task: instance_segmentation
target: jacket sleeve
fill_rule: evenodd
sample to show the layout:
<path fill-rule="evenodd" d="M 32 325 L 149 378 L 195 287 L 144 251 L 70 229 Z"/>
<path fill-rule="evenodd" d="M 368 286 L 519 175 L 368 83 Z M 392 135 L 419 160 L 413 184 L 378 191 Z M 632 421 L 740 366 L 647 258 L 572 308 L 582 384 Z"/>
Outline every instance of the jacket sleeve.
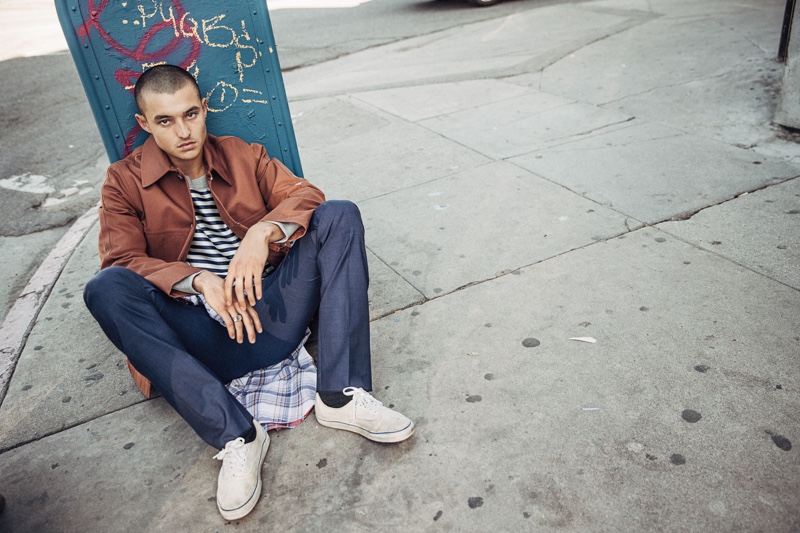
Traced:
<path fill-rule="evenodd" d="M 290 170 L 279 160 L 269 157 L 264 147 L 254 143 L 251 147 L 258 158 L 256 177 L 262 196 L 266 202 L 268 214 L 261 220 L 271 222 L 294 223 L 300 225 L 293 235 L 287 236 L 292 240 L 298 239 L 304 235 L 310 222 L 313 211 L 326 200 L 323 192 L 305 179 L 294 176 Z"/>
<path fill-rule="evenodd" d="M 100 227 L 98 243 L 99 254 L 101 261 L 101 269 L 111 266 L 119 266 L 127 268 L 141 275 L 156 285 L 160 290 L 172 296 L 181 296 L 185 294 L 174 290 L 173 286 L 181 280 L 201 270 L 180 261 L 170 262 L 148 256 L 144 228 L 141 218 L 142 209 L 140 196 L 133 186 L 127 186 L 110 168 L 101 190 L 101 204 L 99 208 L 99 219 Z"/>

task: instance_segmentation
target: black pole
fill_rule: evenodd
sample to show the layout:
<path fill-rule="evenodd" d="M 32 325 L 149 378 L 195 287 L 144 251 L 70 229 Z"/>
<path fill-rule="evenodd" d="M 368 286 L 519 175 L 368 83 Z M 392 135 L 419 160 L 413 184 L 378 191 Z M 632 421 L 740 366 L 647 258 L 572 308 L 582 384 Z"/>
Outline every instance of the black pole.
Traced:
<path fill-rule="evenodd" d="M 794 13 L 796 4 L 796 0 L 787 0 L 782 28 L 778 54 L 778 60 L 781 62 L 785 62 L 788 54 L 788 49 Z"/>

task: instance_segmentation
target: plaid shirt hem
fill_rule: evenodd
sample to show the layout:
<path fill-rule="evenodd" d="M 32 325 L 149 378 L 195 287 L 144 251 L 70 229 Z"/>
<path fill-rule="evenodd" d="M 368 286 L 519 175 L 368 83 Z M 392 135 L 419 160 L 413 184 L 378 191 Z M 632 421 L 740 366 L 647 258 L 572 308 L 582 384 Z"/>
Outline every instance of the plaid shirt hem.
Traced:
<path fill-rule="evenodd" d="M 290 357 L 270 367 L 253 371 L 228 383 L 226 387 L 233 395 L 253 416 L 261 424 L 268 430 L 296 427 L 307 417 L 315 405 L 317 371 L 311 356 L 304 348 L 304 344 L 309 332 Z"/>

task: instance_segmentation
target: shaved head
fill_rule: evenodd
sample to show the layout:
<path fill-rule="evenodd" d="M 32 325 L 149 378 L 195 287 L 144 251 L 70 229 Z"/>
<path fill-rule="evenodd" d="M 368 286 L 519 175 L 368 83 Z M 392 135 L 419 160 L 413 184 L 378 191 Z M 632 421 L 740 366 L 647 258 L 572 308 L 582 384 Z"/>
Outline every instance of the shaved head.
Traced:
<path fill-rule="evenodd" d="M 194 77 L 185 70 L 177 66 L 165 64 L 152 67 L 143 73 L 136 82 L 134 90 L 134 95 L 136 103 L 140 113 L 144 114 L 144 93 L 173 94 L 184 87 L 188 84 L 193 85 L 197 92 L 198 98 L 201 98 L 200 90 Z"/>

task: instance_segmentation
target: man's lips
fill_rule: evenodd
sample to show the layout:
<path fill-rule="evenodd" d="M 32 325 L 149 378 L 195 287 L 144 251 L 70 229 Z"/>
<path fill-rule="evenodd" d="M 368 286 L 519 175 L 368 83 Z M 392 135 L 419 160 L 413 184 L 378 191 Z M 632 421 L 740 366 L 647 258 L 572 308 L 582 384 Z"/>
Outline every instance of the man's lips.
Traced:
<path fill-rule="evenodd" d="M 181 149 L 185 150 L 193 148 L 196 144 L 196 142 L 194 141 L 187 141 L 189 142 L 185 142 L 178 145 L 178 148 Z"/>

